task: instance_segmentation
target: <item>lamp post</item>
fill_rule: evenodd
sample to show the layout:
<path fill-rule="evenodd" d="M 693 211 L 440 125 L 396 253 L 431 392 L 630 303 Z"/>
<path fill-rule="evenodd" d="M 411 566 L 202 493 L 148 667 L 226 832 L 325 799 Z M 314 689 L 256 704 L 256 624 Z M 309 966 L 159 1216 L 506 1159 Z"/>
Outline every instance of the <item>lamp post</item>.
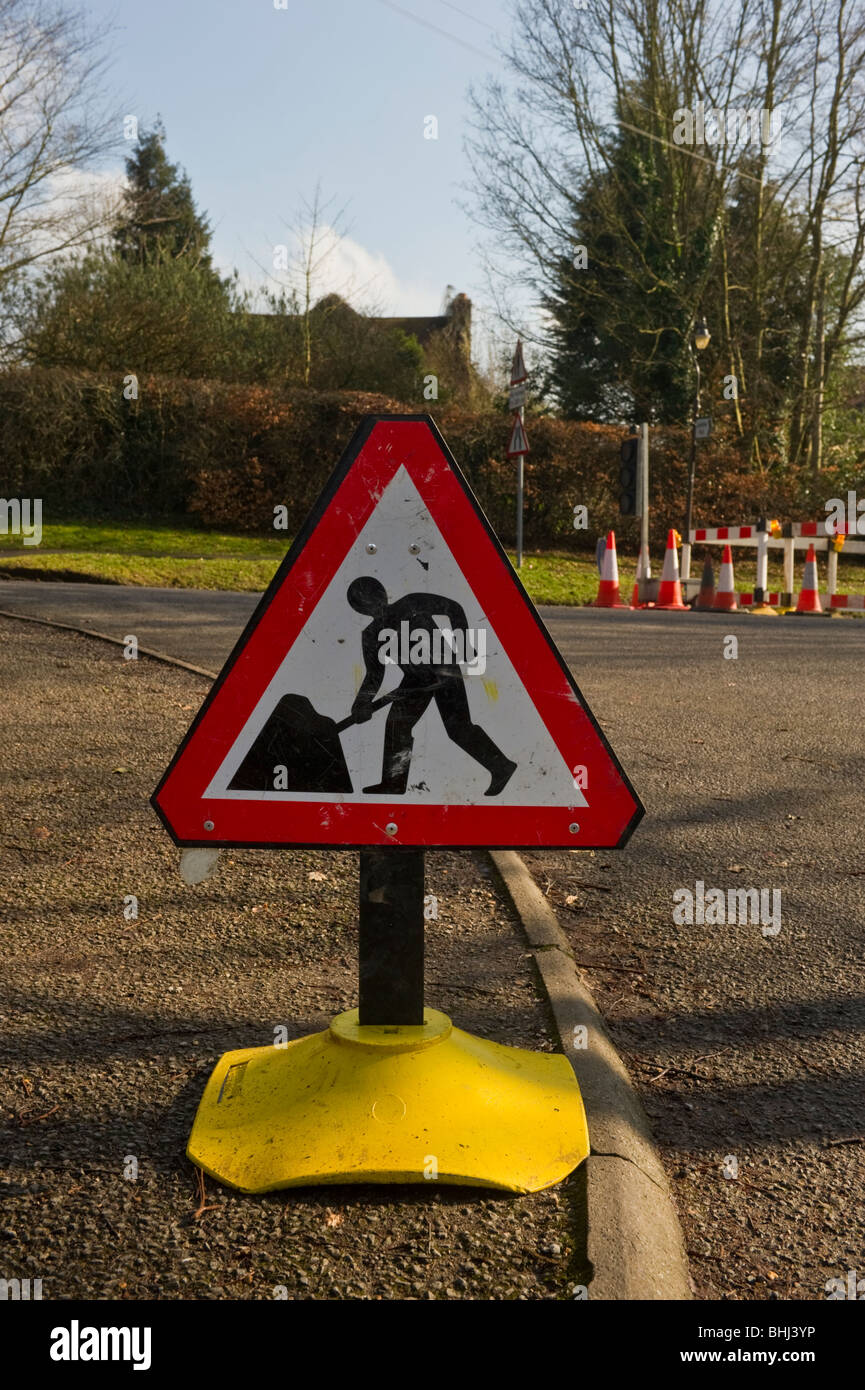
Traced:
<path fill-rule="evenodd" d="M 701 405 L 701 377 L 699 361 L 699 353 L 707 347 L 711 336 L 704 318 L 700 317 L 694 328 L 693 339 L 689 338 L 688 343 L 696 374 L 696 389 L 694 402 L 685 523 L 682 541 L 682 559 L 681 576 L 683 580 L 690 578 L 691 547 L 689 538 L 691 529 L 696 459 L 696 427 Z"/>

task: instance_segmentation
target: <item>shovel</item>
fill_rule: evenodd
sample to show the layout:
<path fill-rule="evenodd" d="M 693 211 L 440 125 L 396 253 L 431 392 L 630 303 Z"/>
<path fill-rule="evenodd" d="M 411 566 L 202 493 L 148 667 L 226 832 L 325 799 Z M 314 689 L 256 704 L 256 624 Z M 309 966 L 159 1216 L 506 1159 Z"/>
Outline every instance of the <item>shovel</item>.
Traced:
<path fill-rule="evenodd" d="M 281 698 L 229 784 L 229 790 L 314 792 L 351 794 L 353 789 L 339 737 L 340 733 L 360 721 L 352 714 L 339 722 L 318 713 L 307 697 L 289 693 Z M 393 702 L 400 694 L 399 688 L 371 702 L 370 711 L 374 713 Z M 278 789 L 274 785 L 276 767 L 285 768 Z"/>

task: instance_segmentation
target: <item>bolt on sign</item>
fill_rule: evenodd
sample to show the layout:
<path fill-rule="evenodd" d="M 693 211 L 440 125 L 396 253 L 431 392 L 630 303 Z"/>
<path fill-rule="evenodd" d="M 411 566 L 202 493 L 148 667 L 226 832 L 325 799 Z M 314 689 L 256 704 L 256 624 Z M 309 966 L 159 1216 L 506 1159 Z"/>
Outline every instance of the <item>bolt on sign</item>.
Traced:
<path fill-rule="evenodd" d="M 623 844 L 643 813 L 641 805 L 432 420 L 425 416 L 374 418 L 361 427 L 238 642 L 153 797 L 154 807 L 181 846 L 369 846 L 608 847 Z"/>
<path fill-rule="evenodd" d="M 328 1029 L 287 1044 L 234 1050 L 220 1057 L 202 1096 L 186 1152 L 195 1164 L 220 1181 L 249 1193 L 318 1182 L 421 1182 L 430 1179 L 527 1192 L 561 1182 L 589 1153 L 588 1127 L 578 1081 L 568 1056 L 509 1047 L 465 1033 L 423 1002 L 424 847 L 614 847 L 625 842 L 644 811 L 438 431 L 429 416 L 373 417 L 361 426 L 245 630 L 152 798 L 156 810 L 184 853 L 187 883 L 204 881 L 220 846 L 359 848 L 359 1007 L 334 1017 Z"/>

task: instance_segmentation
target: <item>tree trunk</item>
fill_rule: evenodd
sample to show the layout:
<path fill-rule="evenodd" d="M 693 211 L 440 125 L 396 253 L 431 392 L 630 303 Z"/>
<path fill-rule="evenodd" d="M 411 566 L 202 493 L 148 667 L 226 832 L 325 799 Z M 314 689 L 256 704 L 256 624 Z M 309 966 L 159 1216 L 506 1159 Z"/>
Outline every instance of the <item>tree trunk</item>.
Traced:
<path fill-rule="evenodd" d="M 730 375 L 734 377 L 736 387 L 733 403 L 738 435 L 740 439 L 744 437 L 744 429 L 738 393 L 743 386 L 735 359 L 736 354 L 734 349 L 731 325 L 729 279 L 726 233 L 726 215 L 722 215 L 720 222 L 720 234 L 719 239 L 722 263 L 723 324 L 725 343 L 725 350 L 728 356 Z"/>
<path fill-rule="evenodd" d="M 824 343 L 825 339 L 825 298 L 826 280 L 825 269 L 821 269 L 817 301 L 817 315 L 815 333 L 814 366 L 814 398 L 811 437 L 811 470 L 814 475 L 820 472 L 822 465 L 822 419 L 825 383 L 824 379 L 825 365 Z"/>

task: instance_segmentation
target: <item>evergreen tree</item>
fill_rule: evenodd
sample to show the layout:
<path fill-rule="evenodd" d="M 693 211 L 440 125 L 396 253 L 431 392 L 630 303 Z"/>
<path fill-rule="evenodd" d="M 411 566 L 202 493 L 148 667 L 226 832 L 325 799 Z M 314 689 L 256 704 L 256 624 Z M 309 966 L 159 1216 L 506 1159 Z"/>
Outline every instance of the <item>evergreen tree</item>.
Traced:
<path fill-rule="evenodd" d="M 213 267 L 210 254 L 211 229 L 205 216 L 197 211 L 187 175 L 166 157 L 164 127 L 158 122 L 152 131 L 142 133 L 126 165 L 128 181 L 123 197 L 123 207 L 109 244 L 90 249 L 82 256 L 55 263 L 29 285 L 23 297 L 21 344 L 28 361 L 42 365 L 76 367 L 94 370 L 126 370 L 131 364 L 139 371 L 161 372 L 184 376 L 242 376 L 250 355 L 242 331 L 248 315 L 247 297 L 240 293 L 235 280 L 221 278 Z"/>
<path fill-rule="evenodd" d="M 112 236 L 118 257 L 130 264 L 155 264 L 167 259 L 185 258 L 205 273 L 215 276 L 210 257 L 211 230 L 208 219 L 196 209 L 188 176 L 178 165 L 169 161 L 165 148 L 165 129 L 158 120 L 152 131 L 142 133 L 132 153 L 126 162 L 127 184 L 123 197 L 123 212 Z"/>
<path fill-rule="evenodd" d="M 183 256 L 145 264 L 125 261 L 104 247 L 48 268 L 27 289 L 21 309 L 20 340 L 24 359 L 35 365 L 102 371 L 156 372 L 185 377 L 239 377 L 246 350 L 241 331 L 245 318 L 245 303 L 231 282 L 223 284 L 210 272 L 204 274 Z"/>
<path fill-rule="evenodd" d="M 613 145 L 605 165 L 584 180 L 576 204 L 573 243 L 559 261 L 553 287 L 544 302 L 552 320 L 552 387 L 565 416 L 605 421 L 629 418 L 665 421 L 687 418 L 692 388 L 686 337 L 688 324 L 702 300 L 715 244 L 714 201 L 702 195 L 703 170 L 670 158 L 666 149 L 634 132 L 636 111 L 631 111 L 626 96 Z M 645 121 L 644 92 L 634 91 L 634 100 Z"/>

